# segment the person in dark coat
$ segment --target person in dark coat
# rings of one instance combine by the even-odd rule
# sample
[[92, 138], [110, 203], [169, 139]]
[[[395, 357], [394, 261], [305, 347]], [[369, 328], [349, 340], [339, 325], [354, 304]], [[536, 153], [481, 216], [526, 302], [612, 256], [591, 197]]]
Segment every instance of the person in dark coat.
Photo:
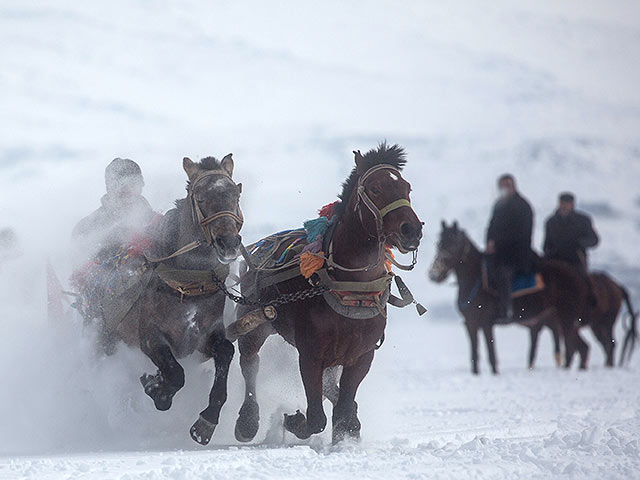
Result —
[[558, 209], [546, 222], [545, 229], [545, 237], [543, 249], [545, 258], [565, 261], [584, 273], [588, 272], [587, 249], [598, 246], [599, 238], [593, 227], [591, 219], [588, 215], [575, 210], [575, 196], [569, 192], [560, 194]]
[[497, 317], [505, 322], [513, 319], [513, 310], [511, 297], [513, 280], [516, 274], [530, 274], [533, 270], [533, 255], [531, 249], [531, 243], [533, 224], [533, 211], [527, 200], [519, 194], [516, 188], [515, 178], [509, 174], [504, 174], [498, 180], [498, 186], [500, 193], [500, 199], [496, 202], [487, 231], [486, 240], [486, 253], [493, 256], [495, 271], [495, 280], [500, 300], [500, 310]]
[[120, 246], [131, 239], [136, 233], [140, 233], [151, 221], [155, 214], [147, 200], [142, 195], [144, 181], [140, 167], [137, 163], [129, 159], [116, 158], [105, 169], [106, 194], [101, 199], [101, 206], [95, 211], [80, 221], [75, 227], [71, 236], [77, 241], [92, 255], [105, 253]]

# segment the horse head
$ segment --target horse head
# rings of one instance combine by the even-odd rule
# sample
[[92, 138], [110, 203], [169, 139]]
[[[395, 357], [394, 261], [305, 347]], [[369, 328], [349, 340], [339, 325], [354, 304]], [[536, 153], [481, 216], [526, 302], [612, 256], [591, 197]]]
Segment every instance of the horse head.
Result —
[[422, 224], [411, 206], [409, 198], [412, 186], [401, 176], [400, 169], [388, 163], [381, 163], [370, 166], [365, 158], [359, 151], [355, 151], [356, 173], [358, 177], [356, 188], [351, 200], [353, 207], [360, 218], [364, 229], [373, 237], [375, 235], [380, 241], [384, 240], [386, 244], [395, 247], [402, 253], [412, 252], [418, 249], [422, 235]]
[[456, 220], [449, 227], [444, 220], [441, 223], [442, 229], [437, 247], [436, 255], [428, 273], [429, 278], [436, 283], [444, 282], [450, 273], [463, 259], [468, 248], [469, 242], [464, 231], [459, 228]]
[[243, 218], [239, 203], [242, 185], [234, 182], [232, 177], [234, 166], [232, 154], [228, 154], [219, 162], [212, 157], [203, 158], [198, 164], [187, 157], [183, 158], [183, 167], [189, 179], [188, 188], [188, 200], [192, 209], [193, 220], [201, 229], [206, 241], [215, 251], [221, 263], [230, 263], [240, 255], [241, 237], [239, 233], [243, 223]]

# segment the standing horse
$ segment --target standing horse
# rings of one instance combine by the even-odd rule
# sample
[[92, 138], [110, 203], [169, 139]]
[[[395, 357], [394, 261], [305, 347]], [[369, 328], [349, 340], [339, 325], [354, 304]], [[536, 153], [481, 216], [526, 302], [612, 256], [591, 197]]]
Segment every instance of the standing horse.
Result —
[[[220, 161], [208, 156], [196, 164], [188, 158], [183, 159], [183, 166], [188, 176], [187, 198], [176, 201], [176, 207], [163, 215], [152, 236], [152, 255], [148, 251], [135, 270], [141, 277], [132, 288], [110, 302], [108, 294], [104, 296], [102, 307], [109, 334], [131, 346], [139, 346], [158, 368], [158, 373], [142, 375], [141, 382], [147, 395], [152, 398], [157, 410], [168, 410], [174, 396], [183, 386], [185, 381], [184, 370], [176, 360], [198, 351], [215, 362], [215, 377], [207, 405], [189, 432], [193, 439], [200, 444], [208, 444], [218, 422], [220, 411], [226, 400], [228, 369], [234, 353], [234, 346], [226, 338], [222, 319], [225, 297], [219, 289], [219, 282], [224, 281], [229, 271], [228, 263], [237, 258], [241, 242], [239, 231], [242, 225], [242, 216], [239, 205], [241, 186], [232, 180], [234, 164], [230, 153]], [[138, 292], [131, 298], [131, 291]]]
[[[293, 415], [285, 415], [284, 428], [302, 440], [324, 430], [327, 420], [323, 408], [323, 372], [331, 367], [344, 366], [340, 377], [338, 398], [333, 410], [333, 426], [332, 437], [334, 444], [345, 438], [359, 438], [361, 426], [357, 414], [356, 391], [370, 369], [376, 347], [383, 338], [386, 324], [386, 301], [368, 318], [345, 317], [336, 311], [323, 296], [315, 296], [278, 306], [277, 317], [273, 323], [265, 323], [239, 339], [240, 363], [246, 386], [245, 398], [236, 423], [236, 438], [244, 443], [255, 438], [259, 425], [259, 409], [256, 397], [256, 379], [259, 367], [259, 352], [268, 336], [276, 332], [297, 349], [299, 356], [299, 366], [307, 401], [306, 416], [299, 411]], [[334, 281], [358, 284], [378, 282], [389, 277], [385, 262], [385, 246], [392, 246], [403, 252], [417, 251], [422, 234], [422, 225], [409, 203], [410, 184], [402, 178], [400, 171], [405, 163], [405, 154], [402, 148], [396, 145], [389, 147], [385, 143], [363, 155], [355, 152], [355, 167], [345, 182], [335, 214], [335, 229], [328, 246], [325, 273]], [[309, 288], [309, 282], [298, 273], [296, 277], [277, 284], [276, 288], [280, 294], [299, 292]], [[262, 301], [268, 300], [269, 292], [258, 291]], [[387, 292], [385, 287], [378, 293], [380, 298]]]
[[[545, 289], [514, 299], [514, 310], [522, 324], [530, 328], [531, 342], [529, 357], [529, 368], [533, 367], [536, 353], [538, 336], [542, 326], [546, 325], [553, 331], [555, 346], [556, 360], [559, 364], [559, 334], [556, 327], [560, 327], [565, 339], [565, 367], [569, 368], [576, 346], [580, 355], [580, 369], [586, 369], [588, 354], [588, 346], [579, 335], [577, 323], [588, 296], [588, 286], [583, 278], [569, 266], [557, 261], [539, 261], [539, 268], [545, 283]], [[442, 283], [453, 270], [458, 280], [458, 307], [464, 318], [471, 345], [472, 372], [478, 375], [478, 330], [482, 327], [487, 345], [489, 359], [493, 373], [498, 373], [493, 334], [493, 327], [498, 316], [498, 296], [482, 287], [482, 273], [483, 255], [455, 222], [448, 227], [443, 220], [441, 234], [435, 259], [429, 271], [429, 276], [432, 281]]]

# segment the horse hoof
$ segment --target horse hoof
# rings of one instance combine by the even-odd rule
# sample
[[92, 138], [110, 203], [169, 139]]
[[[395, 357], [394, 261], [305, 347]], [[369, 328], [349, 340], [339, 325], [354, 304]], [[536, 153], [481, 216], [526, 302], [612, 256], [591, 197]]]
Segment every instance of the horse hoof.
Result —
[[299, 411], [298, 409], [294, 415], [284, 414], [284, 420], [283, 424], [285, 429], [300, 439], [308, 439], [310, 435], [308, 434], [306, 426], [307, 426], [306, 416]]
[[154, 375], [144, 374], [139, 378], [146, 394], [152, 399], [157, 410], [162, 411], [168, 410], [172, 404], [173, 393], [167, 390], [164, 380], [160, 373]]
[[559, 353], [555, 353], [554, 356], [555, 362], [557, 367], [561, 367], [562, 365], [562, 361], [561, 354]]
[[235, 438], [240, 442], [245, 443], [251, 441], [256, 436], [259, 426], [259, 407], [256, 401], [252, 400], [248, 400], [243, 403], [239, 412], [235, 427]]
[[345, 440], [349, 440], [357, 442], [361, 441], [360, 440], [360, 435], [361, 425], [358, 419], [354, 418], [349, 422], [341, 422], [333, 426], [332, 433], [332, 444], [335, 445]]
[[217, 426], [217, 425], [208, 421], [201, 416], [199, 417], [190, 429], [190, 435], [193, 440], [201, 445], [207, 445], [210, 441]]

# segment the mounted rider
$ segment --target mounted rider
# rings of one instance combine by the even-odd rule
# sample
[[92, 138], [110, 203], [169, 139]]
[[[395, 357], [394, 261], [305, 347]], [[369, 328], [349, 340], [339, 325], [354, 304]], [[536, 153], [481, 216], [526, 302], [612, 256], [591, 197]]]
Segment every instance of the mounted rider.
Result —
[[597, 299], [592, 282], [589, 276], [587, 256], [587, 248], [595, 248], [599, 242], [599, 238], [593, 227], [591, 218], [586, 214], [575, 210], [575, 197], [572, 193], [564, 192], [559, 195], [559, 204], [555, 213], [547, 219], [545, 226], [544, 257], [548, 259], [560, 260], [568, 263], [578, 270], [585, 279], [589, 287], [589, 302], [593, 305], [597, 305]]
[[515, 178], [510, 174], [503, 174], [498, 180], [500, 199], [495, 203], [486, 236], [486, 253], [493, 257], [495, 269], [494, 275], [500, 301], [500, 305], [497, 318], [506, 321], [513, 321], [513, 311], [511, 295], [513, 282], [517, 274], [530, 274], [533, 269], [534, 258], [531, 248], [531, 243], [533, 223], [533, 211], [527, 200], [517, 192]]
[[545, 258], [565, 261], [584, 273], [588, 272], [587, 248], [595, 248], [599, 242], [599, 238], [593, 227], [591, 218], [587, 214], [575, 210], [575, 197], [572, 193], [566, 192], [559, 195], [559, 204], [555, 213], [547, 219], [545, 226], [544, 254]]
[[78, 222], [72, 233], [73, 238], [78, 241], [90, 252], [90, 256], [96, 255], [102, 257], [129, 241], [150, 223], [155, 214], [147, 200], [141, 195], [144, 182], [141, 170], [138, 164], [132, 160], [124, 158], [115, 158], [105, 169], [106, 194], [101, 199], [101, 206], [92, 213]]

